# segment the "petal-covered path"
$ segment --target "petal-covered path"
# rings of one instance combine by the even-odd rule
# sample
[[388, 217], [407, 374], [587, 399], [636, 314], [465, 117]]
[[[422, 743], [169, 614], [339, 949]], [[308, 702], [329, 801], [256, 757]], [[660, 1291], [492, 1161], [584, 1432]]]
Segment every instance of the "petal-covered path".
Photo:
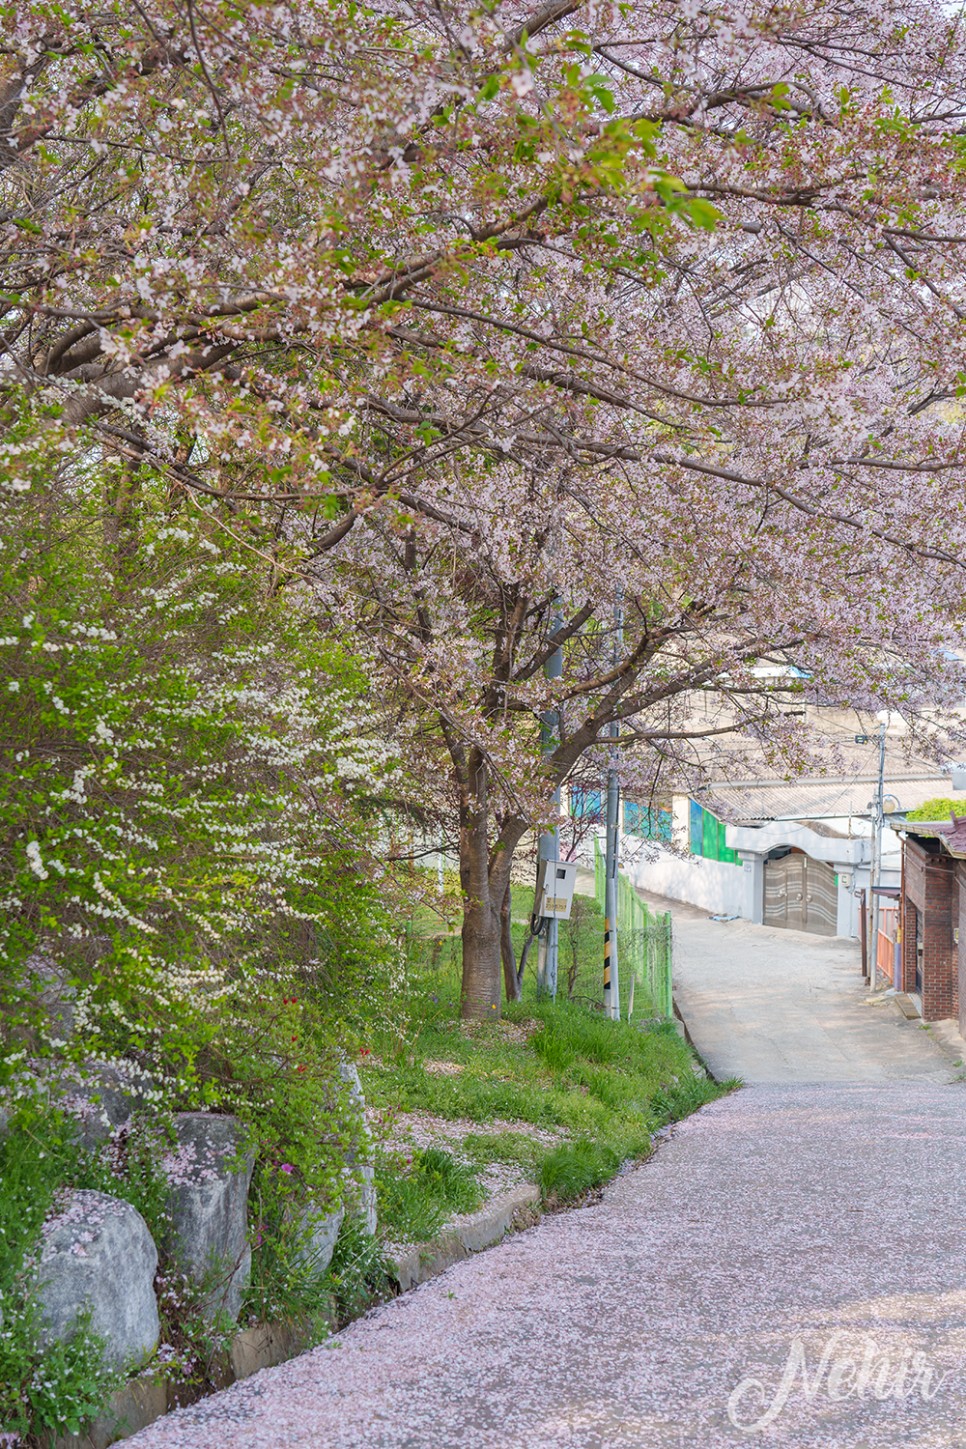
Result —
[[[131, 1449], [450, 1449], [567, 1445], [616, 1449], [710, 1449], [746, 1442], [847, 1449], [894, 1444], [918, 1448], [966, 1445], [966, 1240], [962, 1186], [966, 1147], [966, 1096], [960, 1087], [905, 1083], [891, 1087], [753, 1087], [714, 1104], [676, 1129], [651, 1162], [619, 1179], [599, 1205], [555, 1216], [350, 1326], [329, 1344], [156, 1424], [131, 1441]], [[741, 1422], [754, 1422], [770, 1405], [798, 1342], [812, 1389], [823, 1352], [830, 1355], [819, 1390], [806, 1398], [800, 1372], [784, 1406], [769, 1426], [751, 1436], [729, 1421], [728, 1398], [748, 1375], [762, 1380], [763, 1392], [742, 1394], [732, 1413]], [[923, 1353], [933, 1378], [899, 1397], [876, 1398], [872, 1390], [909, 1388], [896, 1380], [913, 1353]], [[859, 1364], [874, 1349], [870, 1385], [836, 1401], [828, 1389], [846, 1392], [850, 1356]]]
[[[770, 942], [769, 953], [798, 952], [822, 1027], [848, 1073], [848, 1012], [861, 1021], [853, 1081], [803, 1083], [808, 1068], [791, 1047], [788, 994], [747, 983], [740, 1015], [760, 1063], [771, 1010], [790, 1079], [755, 1084], [717, 1102], [674, 1129], [649, 1163], [622, 1176], [595, 1206], [555, 1216], [358, 1321], [321, 1348], [157, 1423], [129, 1441], [130, 1449], [547, 1449], [721, 1449], [749, 1442], [807, 1449], [948, 1449], [966, 1445], [966, 1092], [926, 1034], [867, 1008], [857, 977], [808, 961], [808, 941]], [[702, 929], [724, 946], [720, 926], [694, 922], [682, 958], [699, 1035], [717, 1019], [712, 998], [742, 975], [720, 950], [701, 950]], [[800, 1036], [818, 1068], [821, 1036], [809, 1026]], [[868, 1064], [879, 1061], [883, 1076], [870, 1082]]]

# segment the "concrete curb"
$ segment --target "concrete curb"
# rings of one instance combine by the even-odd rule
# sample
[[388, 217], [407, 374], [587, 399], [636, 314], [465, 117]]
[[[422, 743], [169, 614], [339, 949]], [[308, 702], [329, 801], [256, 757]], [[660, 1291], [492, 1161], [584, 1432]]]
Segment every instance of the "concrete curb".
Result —
[[931, 1038], [937, 1047], [949, 1060], [954, 1070], [962, 1070], [966, 1064], [966, 1043], [958, 1030], [958, 1021], [953, 1018], [921, 1023], [927, 1027]]
[[[147, 1371], [118, 1388], [100, 1414], [84, 1432], [59, 1436], [46, 1441], [47, 1449], [104, 1449], [133, 1435], [168, 1413], [208, 1396], [209, 1390], [194, 1390], [178, 1380], [167, 1380], [161, 1370]], [[308, 1350], [313, 1346], [293, 1323], [259, 1324], [238, 1332], [230, 1344], [224, 1361], [214, 1375], [216, 1392], [263, 1369], [276, 1366]], [[331, 1323], [334, 1332], [335, 1317], [333, 1308]]]
[[405, 1292], [439, 1275], [461, 1260], [498, 1243], [509, 1233], [531, 1221], [540, 1203], [540, 1189], [534, 1184], [527, 1183], [501, 1194], [477, 1212], [466, 1216], [442, 1230], [436, 1237], [428, 1242], [416, 1245], [402, 1253], [394, 1261], [395, 1274], [401, 1292]]
[[[401, 1292], [406, 1292], [440, 1274], [457, 1262], [498, 1243], [510, 1232], [530, 1224], [538, 1214], [540, 1188], [528, 1182], [499, 1195], [479, 1210], [443, 1228], [436, 1238], [408, 1249], [392, 1263]], [[97, 1420], [83, 1434], [58, 1436], [47, 1441], [49, 1449], [103, 1449], [141, 1430], [172, 1410], [205, 1395], [185, 1393], [183, 1384], [168, 1384], [162, 1374], [147, 1372], [119, 1388]], [[240, 1331], [232, 1341], [217, 1387], [222, 1387], [298, 1356], [311, 1346], [288, 1324], [265, 1324]]]
[[698, 1048], [693, 1038], [690, 1028], [682, 1011], [676, 995], [672, 1000], [673, 1014], [671, 1020], [679, 1034], [689, 1047], [703, 1075], [711, 1081], [720, 1083], [720, 1079], [713, 1073]]

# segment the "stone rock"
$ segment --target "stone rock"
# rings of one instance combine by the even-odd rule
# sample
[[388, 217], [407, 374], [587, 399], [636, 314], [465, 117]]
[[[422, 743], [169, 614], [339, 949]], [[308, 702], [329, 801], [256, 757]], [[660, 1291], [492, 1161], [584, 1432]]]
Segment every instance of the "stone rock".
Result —
[[171, 1224], [167, 1247], [176, 1266], [193, 1282], [204, 1287], [203, 1311], [210, 1320], [221, 1311], [236, 1320], [251, 1271], [251, 1250], [248, 1240], [247, 1197], [255, 1158], [245, 1150], [245, 1132], [241, 1123], [233, 1117], [194, 1112], [178, 1114], [174, 1120], [177, 1147], [166, 1157], [164, 1166], [171, 1186], [167, 1204]]
[[77, 1121], [79, 1138], [85, 1147], [92, 1147], [106, 1140], [114, 1130], [128, 1122], [136, 1110], [146, 1104], [150, 1080], [135, 1063], [120, 1061], [107, 1063], [93, 1062], [88, 1064], [82, 1077], [76, 1082], [65, 1086], [66, 1094], [62, 1105]]
[[131, 1204], [96, 1191], [80, 1190], [72, 1192], [65, 1208], [44, 1226], [37, 1276], [36, 1296], [40, 1314], [42, 1341], [45, 1345], [70, 1337], [80, 1315], [88, 1312], [90, 1331], [105, 1340], [105, 1360], [117, 1369], [138, 1366], [156, 1349], [159, 1336], [159, 1318], [153, 1283], [158, 1261], [157, 1250], [144, 1219]]
[[49, 1019], [52, 1033], [55, 1038], [66, 1041], [75, 1033], [75, 1004], [78, 988], [71, 982], [69, 968], [56, 961], [43, 949], [36, 949], [26, 960], [26, 973], [33, 981], [37, 1001], [44, 1009]]
[[375, 1235], [378, 1224], [377, 1197], [375, 1182], [375, 1169], [372, 1163], [362, 1162], [351, 1166], [350, 1173], [355, 1191], [347, 1202], [348, 1210], [353, 1218], [361, 1223], [370, 1235]]
[[300, 1217], [300, 1227], [306, 1235], [294, 1257], [298, 1266], [310, 1271], [313, 1277], [321, 1277], [328, 1268], [345, 1215], [345, 1208], [341, 1206], [336, 1210], [325, 1213], [315, 1206], [302, 1209]]
[[365, 1106], [365, 1099], [358, 1070], [355, 1064], [342, 1060], [338, 1068], [340, 1081], [346, 1089], [346, 1094], [353, 1107], [357, 1108], [360, 1114], [364, 1112]]
[[375, 1234], [378, 1220], [372, 1138], [365, 1120], [365, 1100], [358, 1071], [354, 1064], [342, 1061], [339, 1065], [339, 1076], [354, 1119], [355, 1139], [346, 1154], [346, 1170], [350, 1183], [346, 1196], [346, 1207], [350, 1217], [362, 1223], [370, 1234]]

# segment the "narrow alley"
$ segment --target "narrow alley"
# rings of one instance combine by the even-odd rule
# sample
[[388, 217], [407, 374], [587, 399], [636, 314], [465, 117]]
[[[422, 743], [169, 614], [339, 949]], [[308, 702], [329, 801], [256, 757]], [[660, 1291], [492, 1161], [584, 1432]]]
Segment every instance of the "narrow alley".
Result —
[[891, 996], [881, 991], [871, 996], [863, 986], [857, 942], [735, 921], [715, 921], [696, 908], [675, 902], [672, 906], [675, 938], [675, 999], [696, 1047], [717, 1079], [739, 1076], [745, 1083], [890, 1082], [905, 1080], [940, 1083], [950, 1081], [952, 1061], [935, 1043], [921, 1021], [904, 1019]]

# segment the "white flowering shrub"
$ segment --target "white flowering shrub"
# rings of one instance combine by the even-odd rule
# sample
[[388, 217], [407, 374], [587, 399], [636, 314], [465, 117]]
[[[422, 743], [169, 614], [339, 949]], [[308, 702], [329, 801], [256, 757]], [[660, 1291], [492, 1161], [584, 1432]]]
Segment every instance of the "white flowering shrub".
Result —
[[[310, 1047], [297, 1027], [310, 1000], [335, 1049], [350, 1044], [391, 957], [390, 936], [367, 870], [362, 808], [391, 778], [394, 762], [361, 707], [363, 682], [354, 666], [318, 638], [295, 590], [270, 593], [255, 555], [238, 546], [214, 513], [184, 515], [146, 481], [121, 530], [93, 487], [39, 479], [31, 490], [6, 499], [0, 520], [0, 946], [5, 962], [6, 1086], [22, 1057], [17, 1026], [32, 1025], [41, 1051], [135, 1054], [158, 1079], [167, 1100], [246, 1108], [239, 1085], [267, 1091], [279, 1074], [280, 1035], [294, 1071]], [[66, 980], [74, 1035], [58, 1043], [56, 1021], [45, 1031], [31, 967], [40, 952]], [[271, 1038], [262, 1084], [248, 1053]], [[236, 1078], [233, 1042], [245, 1042], [246, 1071]]]
[[[336, 1072], [339, 1060], [358, 1051], [383, 1001], [397, 950], [369, 851], [370, 817], [393, 784], [395, 761], [364, 705], [365, 682], [353, 662], [319, 636], [298, 586], [282, 587], [260, 550], [247, 547], [259, 520], [183, 507], [145, 470], [123, 504], [91, 460], [70, 475], [45, 458], [30, 486], [0, 502], [0, 1099], [14, 1128], [41, 1095], [67, 1105], [85, 1073], [123, 1065], [141, 1103], [160, 1123], [174, 1110], [205, 1108], [232, 1112], [249, 1124], [257, 1155], [262, 1216], [281, 1222], [292, 1199], [337, 1202], [345, 1187], [344, 1161], [359, 1133]], [[7, 1263], [7, 1288], [16, 1279], [17, 1263]], [[114, 1190], [130, 1195], [122, 1172]]]

